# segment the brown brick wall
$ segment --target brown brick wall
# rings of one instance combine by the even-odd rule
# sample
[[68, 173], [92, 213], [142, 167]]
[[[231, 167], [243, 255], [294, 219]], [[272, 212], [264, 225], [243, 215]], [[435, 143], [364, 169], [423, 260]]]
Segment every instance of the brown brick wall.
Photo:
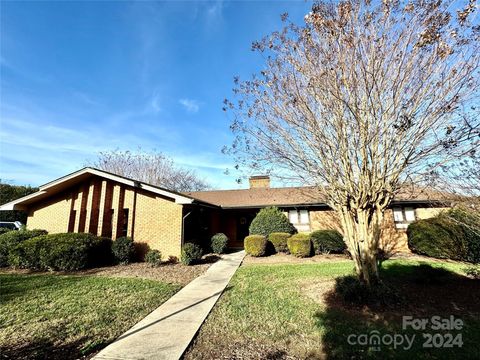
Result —
[[162, 257], [166, 258], [170, 256], [180, 257], [181, 248], [182, 212], [182, 206], [164, 198], [148, 193], [139, 191], [137, 194], [136, 205], [136, 213], [134, 231], [135, 242], [147, 244], [151, 249], [157, 249], [161, 251]]
[[[172, 200], [151, 194], [142, 190], [126, 186], [96, 177], [91, 177], [90, 179], [63, 192], [59, 195], [53, 196], [30, 207], [27, 225], [30, 229], [37, 228], [46, 230], [50, 233], [58, 233], [70, 231], [95, 233], [100, 236], [108, 236], [114, 239], [122, 235], [123, 222], [128, 222], [127, 236], [131, 236], [138, 245], [138, 249], [144, 252], [148, 248], [160, 250], [165, 260], [169, 256], [180, 257], [181, 246], [182, 212], [182, 205], [177, 204]], [[124, 218], [124, 209], [128, 209], [128, 219]]]
[[[389, 252], [410, 251], [408, 247], [408, 241], [406, 231], [402, 229], [396, 229], [393, 217], [393, 213], [392, 209], [387, 209], [384, 215], [384, 226], [380, 242], [383, 249]], [[335, 212], [330, 210], [323, 211], [310, 211], [311, 231], [326, 229], [335, 229], [341, 232], [341, 225]], [[416, 219], [425, 219], [433, 217], [446, 208], [415, 208]]]
[[28, 216], [27, 225], [29, 229], [44, 229], [51, 233], [67, 232], [68, 230], [71, 206], [71, 195], [68, 193], [63, 193], [45, 200], [40, 204], [36, 204], [31, 207], [28, 212]]

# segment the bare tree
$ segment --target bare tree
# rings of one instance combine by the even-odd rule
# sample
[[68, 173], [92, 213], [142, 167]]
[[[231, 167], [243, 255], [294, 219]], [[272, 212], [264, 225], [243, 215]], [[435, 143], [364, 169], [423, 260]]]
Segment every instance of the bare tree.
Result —
[[176, 165], [173, 160], [158, 152], [146, 152], [139, 149], [135, 152], [115, 150], [103, 152], [100, 152], [97, 159], [89, 164], [87, 164], [96, 168], [127, 177], [154, 185], [160, 186], [175, 191], [194, 191], [205, 190], [210, 187], [207, 182], [199, 177], [193, 170], [182, 168]]
[[464, 217], [454, 216], [450, 216], [449, 211], [445, 214], [451, 220], [460, 224], [468, 228], [473, 232], [480, 235], [480, 155], [473, 151], [465, 156], [449, 164], [441, 166], [440, 169], [429, 174], [431, 183], [437, 188], [443, 190], [446, 195], [446, 200], [449, 204], [453, 204]]
[[471, 116], [472, 106], [479, 97], [479, 42], [480, 28], [475, 18], [477, 11], [473, 0], [457, 12], [452, 7], [459, 2], [436, 0], [371, 2], [358, 0], [337, 3], [317, 2], [305, 17], [305, 25], [294, 25], [284, 14], [285, 28], [253, 44], [253, 50], [259, 51], [265, 59], [265, 69], [248, 81], [235, 80], [235, 101], [225, 100], [224, 110], [232, 110], [235, 115], [231, 127], [236, 135], [235, 142], [225, 151], [236, 157], [239, 166], [258, 168], [284, 178], [300, 178], [304, 183], [316, 185], [326, 198], [329, 205], [339, 213], [345, 240], [353, 257], [358, 277], [368, 285], [378, 281], [377, 256], [384, 212], [405, 182], [415, 183], [424, 178], [425, 174], [479, 146], [479, 118]]

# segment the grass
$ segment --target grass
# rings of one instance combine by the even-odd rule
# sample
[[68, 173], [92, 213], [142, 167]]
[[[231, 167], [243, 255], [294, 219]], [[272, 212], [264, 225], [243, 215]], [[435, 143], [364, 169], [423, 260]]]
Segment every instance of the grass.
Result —
[[181, 286], [149, 280], [84, 276], [0, 274], [0, 351], [2, 358], [29, 359], [54, 359], [77, 358], [90, 353], [105, 346], [174, 294]]
[[[241, 358], [325, 358], [332, 359], [355, 358], [415, 358], [422, 359], [475, 358], [480, 351], [480, 282], [461, 276], [464, 264], [432, 262], [424, 264], [414, 261], [390, 260], [383, 263], [382, 278], [397, 289], [405, 297], [404, 302], [391, 308], [358, 307], [344, 304], [334, 291], [335, 278], [353, 273], [353, 263], [349, 261], [325, 262], [313, 264], [275, 265], [251, 265], [241, 267], [232, 280], [227, 291], [222, 297], [207, 320], [186, 356], [187, 359], [224, 357]], [[381, 351], [374, 351], [367, 346], [352, 346], [347, 343], [347, 335], [367, 333], [376, 329], [382, 334], [404, 333], [401, 327], [403, 315], [429, 318], [434, 315], [445, 317], [453, 315], [462, 319], [465, 325], [461, 332], [464, 344], [462, 348], [423, 349], [422, 332], [406, 331], [410, 335], [416, 334], [414, 345], [409, 351], [396, 349], [391, 346], [382, 346]]]

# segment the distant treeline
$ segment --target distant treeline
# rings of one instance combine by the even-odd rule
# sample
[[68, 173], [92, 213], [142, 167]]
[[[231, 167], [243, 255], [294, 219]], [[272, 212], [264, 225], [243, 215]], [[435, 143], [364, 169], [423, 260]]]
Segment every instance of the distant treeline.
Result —
[[[3, 183], [0, 180], [0, 205], [4, 204], [35, 192], [39, 189], [34, 187], [28, 186], [20, 186]], [[11, 211], [0, 211], [0, 221], [19, 221], [25, 224], [27, 219], [27, 214], [22, 211], [15, 210]]]

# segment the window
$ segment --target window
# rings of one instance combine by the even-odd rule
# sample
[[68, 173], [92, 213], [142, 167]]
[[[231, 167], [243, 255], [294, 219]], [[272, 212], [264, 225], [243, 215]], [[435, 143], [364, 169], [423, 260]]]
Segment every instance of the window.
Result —
[[294, 224], [298, 224], [298, 218], [299, 220], [298, 211], [296, 210], [290, 210], [289, 213], [289, 219], [290, 223]]
[[415, 213], [414, 209], [410, 207], [411, 208], [406, 208], [404, 209], [405, 215], [405, 219], [407, 222], [411, 222], [415, 221]]
[[303, 224], [309, 224], [309, 215], [308, 210], [300, 210], [300, 223]]
[[129, 213], [129, 209], [127, 208], [128, 209], [123, 209], [122, 225], [120, 235], [122, 237], [127, 236], [128, 232], [128, 223]]
[[410, 223], [416, 220], [415, 211], [415, 209], [411, 207], [407, 207], [403, 208], [399, 207], [395, 207], [394, 209], [393, 207], [393, 214], [395, 226], [398, 229], [406, 229]]
[[289, 213], [289, 221], [293, 224], [300, 224], [307, 225], [310, 223], [309, 218], [309, 214], [308, 210], [290, 210]]

